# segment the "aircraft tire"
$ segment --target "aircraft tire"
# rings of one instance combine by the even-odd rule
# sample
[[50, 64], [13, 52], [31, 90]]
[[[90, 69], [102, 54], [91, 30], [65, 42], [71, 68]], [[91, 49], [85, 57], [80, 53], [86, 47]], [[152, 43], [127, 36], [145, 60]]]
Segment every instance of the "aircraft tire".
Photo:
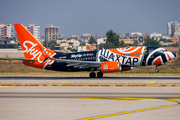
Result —
[[159, 72], [159, 69], [155, 69], [155, 72]]
[[103, 73], [102, 72], [98, 72], [97, 75], [98, 78], [102, 78], [103, 77]]
[[96, 76], [97, 75], [93, 72], [92, 72], [89, 74], [90, 78], [95, 78]]

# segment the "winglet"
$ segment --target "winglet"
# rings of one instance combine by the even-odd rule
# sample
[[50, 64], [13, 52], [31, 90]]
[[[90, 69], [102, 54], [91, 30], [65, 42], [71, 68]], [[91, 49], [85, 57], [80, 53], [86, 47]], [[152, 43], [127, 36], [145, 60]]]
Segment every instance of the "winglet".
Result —
[[93, 51], [89, 44], [87, 44], [87, 46], [89, 50], [89, 51]]

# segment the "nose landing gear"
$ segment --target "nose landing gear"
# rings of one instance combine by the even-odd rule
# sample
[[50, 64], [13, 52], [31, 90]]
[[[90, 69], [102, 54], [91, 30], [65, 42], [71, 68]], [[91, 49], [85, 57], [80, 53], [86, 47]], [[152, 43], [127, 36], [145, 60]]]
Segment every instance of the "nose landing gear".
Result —
[[156, 67], [155, 72], [159, 72], [158, 65], [156, 65]]

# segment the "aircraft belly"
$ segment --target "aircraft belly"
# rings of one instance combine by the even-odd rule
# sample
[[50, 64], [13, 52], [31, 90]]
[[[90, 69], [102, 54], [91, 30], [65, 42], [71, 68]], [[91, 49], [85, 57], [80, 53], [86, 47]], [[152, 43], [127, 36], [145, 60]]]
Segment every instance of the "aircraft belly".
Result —
[[49, 70], [60, 71], [76, 72], [77, 71], [89, 71], [89, 68], [82, 68], [75, 66], [67, 66], [68, 64], [64, 62], [53, 62], [55, 63], [50, 66], [47, 66], [45, 69]]

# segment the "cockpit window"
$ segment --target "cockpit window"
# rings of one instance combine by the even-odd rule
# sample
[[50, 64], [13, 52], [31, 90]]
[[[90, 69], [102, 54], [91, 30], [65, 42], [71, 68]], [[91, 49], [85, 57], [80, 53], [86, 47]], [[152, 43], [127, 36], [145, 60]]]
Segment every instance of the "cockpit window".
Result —
[[160, 50], [157, 52], [163, 53], [166, 51], [164, 50]]
[[163, 53], [164, 51], [163, 50], [159, 50], [159, 52]]

